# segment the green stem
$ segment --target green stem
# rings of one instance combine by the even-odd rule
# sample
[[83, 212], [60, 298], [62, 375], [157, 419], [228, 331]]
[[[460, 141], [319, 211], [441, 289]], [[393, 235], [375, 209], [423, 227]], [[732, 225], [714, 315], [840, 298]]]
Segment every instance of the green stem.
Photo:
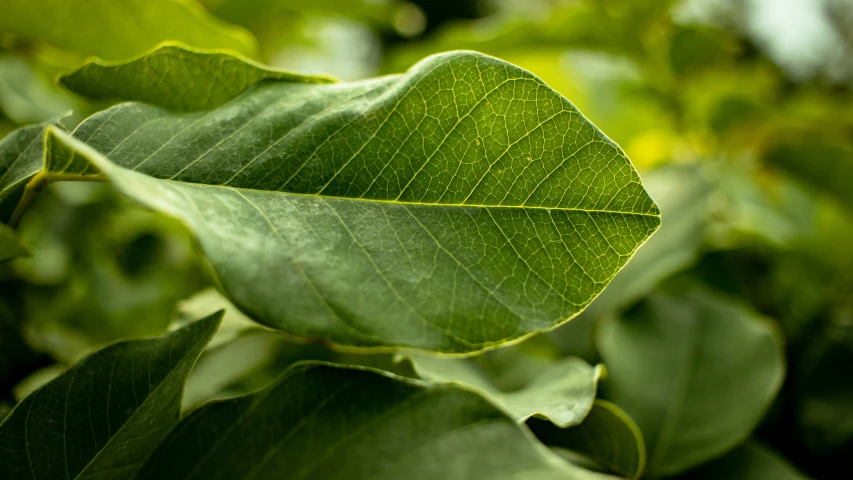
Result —
[[108, 182], [107, 178], [100, 174], [77, 174], [53, 173], [42, 170], [32, 177], [25, 187], [23, 194], [16, 207], [8, 223], [10, 227], [16, 228], [28, 206], [32, 203], [37, 194], [41, 192], [47, 185], [58, 182], [63, 181], [102, 182]]

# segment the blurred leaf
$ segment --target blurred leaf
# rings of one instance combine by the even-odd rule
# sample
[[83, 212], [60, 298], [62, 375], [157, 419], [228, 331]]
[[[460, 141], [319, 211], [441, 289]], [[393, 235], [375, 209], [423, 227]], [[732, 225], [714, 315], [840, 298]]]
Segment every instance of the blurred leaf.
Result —
[[59, 83], [74, 92], [97, 99], [139, 101], [180, 110], [197, 110], [213, 108], [235, 97], [252, 86], [265, 80], [287, 81], [297, 83], [325, 83], [334, 81], [328, 77], [306, 76], [268, 68], [251, 60], [224, 52], [199, 50], [179, 45], [162, 45], [153, 51], [126, 62], [106, 62], [96, 59], [91, 60], [74, 71], [59, 77]]
[[6, 225], [0, 224], [0, 263], [19, 257], [23, 257], [31, 255], [30, 251], [21, 241], [15, 231]]
[[443, 358], [424, 354], [406, 353], [404, 358], [410, 361], [419, 378], [433, 382], [446, 383], [456, 383], [473, 389], [510, 413], [516, 421], [523, 422], [532, 417], [543, 418], [563, 428], [579, 424], [589, 413], [596, 395], [597, 382], [603, 373], [602, 366], [593, 367], [579, 358], [566, 358], [554, 362], [546, 368], [530, 376], [527, 384], [519, 389], [512, 391], [503, 391], [495, 385], [490, 376], [475, 364], [472, 360]]
[[197, 48], [218, 48], [229, 49], [245, 55], [253, 55], [257, 48], [254, 38], [247, 32], [213, 17], [193, 0], [44, 0], [35, 3], [28, 0], [4, 0], [4, 14], [0, 19], [0, 32], [14, 35], [28, 41], [43, 42], [60, 49], [73, 52], [82, 57], [95, 56], [108, 60], [118, 60], [135, 56], [153, 48], [162, 41], [177, 41]]
[[849, 208], [853, 206], [853, 190], [849, 187], [853, 179], [853, 149], [832, 145], [810, 144], [800, 145], [790, 144], [780, 146], [767, 154], [767, 160], [792, 174], [797, 178], [805, 182], [818, 192], [830, 194]]
[[35, 125], [21, 128], [11, 133], [0, 141], [0, 223], [8, 222], [20, 199], [27, 181], [43, 167], [43, 153], [44, 125]]
[[780, 388], [784, 373], [784, 362], [779, 335], [769, 322], [741, 306], [701, 291], [695, 291], [677, 297], [655, 295], [620, 318], [613, 318], [603, 324], [598, 333], [598, 345], [609, 373], [607, 384], [611, 399], [629, 414], [641, 428], [649, 449], [648, 475], [652, 477], [676, 474], [718, 456], [743, 441], [757, 424]]
[[56, 120], [63, 115], [83, 108], [80, 102], [55, 86], [46, 78], [36, 72], [27, 59], [16, 56], [0, 56], [0, 112], [10, 119], [19, 124], [37, 123]]
[[642, 433], [634, 421], [616, 405], [608, 401], [597, 399], [589, 413], [580, 425], [563, 429], [551, 423], [535, 418], [528, 419], [527, 424], [540, 440], [547, 445], [566, 449], [586, 457], [605, 470], [623, 477], [635, 479], [641, 477], [646, 463], [646, 452]]
[[848, 307], [847, 311], [840, 312], [832, 323], [822, 328], [800, 358], [800, 364], [797, 369], [797, 419], [802, 444], [817, 456], [826, 456], [839, 451], [846, 446], [853, 445], [853, 372], [850, 367], [853, 363], [853, 308]]
[[0, 461], [9, 480], [57, 477], [123, 479], [133, 475], [160, 441], [172, 428], [180, 416], [180, 398], [185, 378], [218, 325], [220, 314], [215, 314], [188, 327], [159, 338], [118, 343], [95, 353], [26, 398], [0, 423]]
[[[10, 262], [11, 270], [21, 282], [18, 300], [23, 308], [22, 325], [32, 346], [65, 362], [72, 362], [91, 349], [120, 339], [164, 333], [174, 312], [175, 302], [208, 284], [186, 229], [176, 221], [143, 209], [106, 191], [92, 202], [72, 204], [51, 189], [42, 194], [19, 227], [20, 234], [32, 248], [34, 255]], [[64, 185], [91, 187], [91, 184]]]
[[676, 74], [681, 75], [692, 73], [700, 69], [713, 68], [719, 62], [729, 57], [729, 53], [720, 39], [714, 37], [711, 30], [694, 27], [680, 27], [672, 35], [670, 41], [669, 59], [672, 68]]
[[291, 479], [433, 479], [584, 479], [607, 478], [565, 463], [539, 444], [525, 428], [473, 392], [450, 385], [428, 385], [371, 370], [347, 368], [325, 364], [309, 363], [292, 367], [277, 383], [255, 394], [209, 404], [192, 411], [164, 441], [139, 473], [138, 479], [205, 478], [215, 476], [234, 478], [249, 476], [263, 478], [279, 476], [285, 468]]
[[806, 476], [799, 472], [785, 460], [767, 448], [757, 443], [750, 441], [722, 457], [700, 467], [686, 476], [684, 480], [809, 480]]
[[[457, 353], [480, 351], [560, 324], [583, 309], [659, 225], [658, 211], [624, 154], [564, 99], [528, 73], [499, 60], [473, 53], [459, 52], [428, 58], [404, 75], [345, 85], [269, 83], [230, 104], [203, 114], [171, 114], [150, 106], [127, 103], [92, 117], [75, 129], [75, 138], [51, 128], [48, 167], [32, 183], [96, 174], [92, 161], [121, 191], [139, 203], [182, 220], [193, 231], [232, 300], [254, 319], [297, 336], [357, 347], [407, 347]], [[111, 163], [96, 150], [105, 151], [123, 166], [171, 180], [158, 180]], [[424, 101], [424, 97], [447, 95], [447, 101]], [[514, 119], [507, 124], [494, 122], [507, 114]], [[534, 91], [537, 102], [525, 101]]]

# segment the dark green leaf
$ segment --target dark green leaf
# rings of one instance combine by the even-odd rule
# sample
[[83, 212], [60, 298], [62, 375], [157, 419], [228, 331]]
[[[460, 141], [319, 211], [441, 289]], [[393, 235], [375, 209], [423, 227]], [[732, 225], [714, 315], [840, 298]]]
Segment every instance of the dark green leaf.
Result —
[[80, 479], [129, 479], [178, 420], [184, 382], [198, 356], [213, 335], [220, 321], [220, 312], [166, 336], [152, 339], [123, 342], [104, 348], [78, 363], [57, 378], [24, 399], [0, 425], [0, 470], [8, 480], [53, 478]]
[[584, 309], [660, 223], [659, 212], [624, 153], [590, 123], [571, 104], [532, 75], [502, 61], [474, 53], [458, 52], [428, 58], [403, 75], [349, 84], [299, 84], [280, 82], [263, 85], [208, 113], [177, 114], [141, 104], [123, 104], [89, 118], [73, 134], [92, 148], [52, 129], [44, 180], [88, 177], [102, 170], [127, 196], [145, 206], [180, 219], [194, 232], [231, 300], [256, 320], [300, 337], [318, 337], [339, 344], [358, 347], [407, 347], [452, 353], [471, 353], [557, 326]]
[[588, 458], [605, 470], [629, 478], [639, 478], [643, 473], [646, 461], [645, 443], [640, 429], [632, 419], [616, 405], [608, 401], [597, 399], [588, 415], [580, 425], [570, 428], [562, 429], [549, 422], [533, 418], [526, 422], [536, 436], [547, 445], [567, 449]]
[[252, 86], [264, 80], [287, 81], [299, 83], [328, 83], [333, 81], [328, 77], [306, 76], [268, 68], [251, 60], [223, 52], [202, 51], [179, 45], [163, 45], [153, 51], [128, 62], [107, 62], [97, 59], [91, 60], [74, 71], [59, 78], [59, 83], [77, 93], [96, 99], [123, 100], [134, 100], [181, 110], [197, 110], [213, 108], [231, 99]]
[[686, 480], [808, 480], [808, 478], [797, 470], [785, 460], [767, 448], [757, 443], [750, 441], [726, 455], [703, 466], [686, 476]]
[[768, 321], [743, 307], [716, 296], [699, 291], [675, 297], [655, 295], [623, 317], [610, 320], [600, 327], [598, 345], [609, 373], [608, 384], [612, 399], [634, 419], [641, 428], [649, 451], [648, 472], [650, 476], [675, 474], [722, 454], [744, 440], [759, 421], [778, 391], [784, 375], [784, 362], [779, 334]]
[[817, 191], [830, 194], [848, 207], [853, 207], [853, 190], [849, 187], [853, 179], [853, 149], [847, 148], [837, 145], [815, 144], [792, 144], [779, 146], [768, 154], [768, 161], [791, 173], [801, 180], [809, 184]]
[[609, 478], [571, 466], [553, 455], [522, 426], [473, 392], [451, 385], [432, 385], [388, 375], [372, 370], [348, 368], [327, 364], [308, 363], [294, 366], [275, 384], [252, 395], [207, 404], [189, 414], [162, 443], [139, 473], [139, 480], [231, 478], [254, 479], [286, 477], [290, 480], [429, 479], [528, 479], [532, 480]]

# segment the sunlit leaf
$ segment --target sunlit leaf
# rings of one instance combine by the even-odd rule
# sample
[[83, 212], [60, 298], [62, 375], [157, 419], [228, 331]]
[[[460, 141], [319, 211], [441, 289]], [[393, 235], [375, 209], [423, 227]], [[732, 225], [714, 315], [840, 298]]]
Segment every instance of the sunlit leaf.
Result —
[[34, 3], [28, 0], [5, 0], [0, 18], [0, 33], [11, 34], [25, 40], [45, 43], [84, 56], [95, 56], [109, 60], [118, 60], [141, 54], [165, 40], [178, 41], [198, 48], [223, 48], [249, 55], [254, 54], [257, 47], [251, 35], [243, 29], [228, 24], [212, 16], [193, 0], [45, 0]]
[[185, 328], [159, 338], [118, 343], [97, 352], [76, 364], [60, 376], [27, 397], [0, 424], [0, 467], [8, 480], [40, 478], [72, 478], [125, 479], [131, 477], [176, 423], [180, 414], [181, 395], [185, 379], [200, 353], [216, 330], [221, 314], [215, 314]]

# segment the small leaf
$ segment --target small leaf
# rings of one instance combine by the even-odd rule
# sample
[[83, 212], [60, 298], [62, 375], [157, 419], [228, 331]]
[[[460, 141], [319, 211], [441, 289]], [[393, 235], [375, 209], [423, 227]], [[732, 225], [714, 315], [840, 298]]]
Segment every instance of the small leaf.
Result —
[[624, 477], [635, 479], [642, 476], [647, 458], [644, 441], [641, 431], [634, 421], [616, 405], [608, 401], [597, 399], [589, 413], [580, 425], [564, 429], [542, 420], [532, 418], [526, 423], [542, 442], [549, 446], [564, 448], [588, 458], [605, 470]]
[[246, 31], [217, 19], [193, 0], [43, 0], [35, 3], [28, 0], [4, 0], [3, 14], [0, 18], [0, 31], [33, 42], [41, 42], [84, 56], [95, 56], [108, 60], [118, 60], [137, 55], [153, 48], [162, 41], [170, 40], [201, 48], [224, 48], [248, 55], [254, 54], [257, 48], [255, 39]]
[[15, 231], [6, 225], [0, 224], [0, 263], [19, 257], [29, 256], [31, 253], [27, 247], [22, 243]]
[[293, 367], [275, 384], [254, 394], [207, 404], [190, 413], [163, 442], [139, 473], [138, 480], [230, 478], [254, 479], [286, 477], [290, 480], [429, 479], [567, 479], [607, 478], [565, 463], [536, 441], [528, 431], [475, 393], [452, 385], [431, 385], [367, 369], [347, 368], [328, 364], [304, 363]]
[[121, 342], [105, 348], [77, 363], [64, 373], [23, 400], [0, 425], [0, 468], [9, 480], [38, 478], [129, 479], [178, 420], [184, 382], [197, 358], [214, 333], [220, 321], [220, 312], [165, 336], [153, 339]]
[[59, 77], [59, 83], [76, 93], [96, 99], [123, 100], [139, 101], [180, 110], [196, 110], [213, 108], [231, 99], [261, 81], [287, 81], [297, 83], [329, 83], [334, 80], [326, 77], [301, 75], [268, 68], [249, 59], [224, 52], [195, 50], [186, 46], [167, 44], [160, 46], [153, 51], [126, 62], [107, 62], [97, 59], [90, 60], [74, 71]]
[[608, 368], [608, 391], [614, 402], [626, 411], [640, 427], [649, 450], [648, 473], [651, 477], [678, 473], [717, 456], [732, 448], [749, 436], [778, 392], [784, 375], [784, 361], [779, 334], [770, 322], [741, 306], [701, 291], [692, 291], [678, 297], [654, 295], [621, 318], [615, 318], [602, 324], [598, 336], [598, 344], [603, 359]]
[[44, 167], [44, 155], [43, 146], [45, 125], [34, 125], [21, 128], [9, 134], [0, 141], [0, 222], [8, 222], [20, 199], [27, 182]]
[[407, 354], [406, 358], [411, 362], [415, 371], [422, 379], [434, 382], [457, 383], [475, 390], [510, 413], [520, 423], [533, 416], [541, 417], [561, 427], [566, 427], [579, 424], [591, 410], [596, 393], [597, 383], [603, 372], [602, 366], [593, 367], [578, 358], [567, 358], [556, 361], [531, 378], [525, 387], [512, 391], [503, 391], [495, 385], [489, 375], [471, 360], [443, 358], [424, 354]]
[[784, 459], [767, 448], [753, 441], [750, 441], [722, 457], [700, 467], [686, 476], [685, 480], [807, 480], [809, 478], [798, 471]]

